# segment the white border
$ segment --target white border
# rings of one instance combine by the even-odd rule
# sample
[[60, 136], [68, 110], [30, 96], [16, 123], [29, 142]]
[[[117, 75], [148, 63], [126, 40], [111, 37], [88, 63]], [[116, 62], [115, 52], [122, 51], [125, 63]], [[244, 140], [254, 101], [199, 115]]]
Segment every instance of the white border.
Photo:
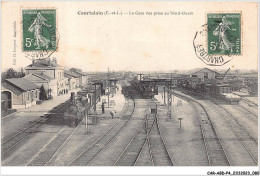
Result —
[[233, 172], [234, 171], [249, 171], [251, 172], [260, 170], [257, 166], [253, 167], [213, 167], [215, 166], [207, 167], [197, 166], [191, 167], [193, 166], [185, 167], [129, 167], [116, 167], [118, 166], [108, 167], [97, 166], [95, 167], [2, 167], [2, 175], [24, 175], [28, 176], [33, 175], [65, 175], [63, 176], [70, 175], [109, 175], [113, 176], [118, 175], [147, 175], [151, 176], [156, 175], [206, 175], [210, 171], [216, 171], [214, 172], [222, 171], [226, 172], [227, 171]]
[[[65, 175], [63, 176], [71, 175], [75, 176], [76, 175], [152, 175], [207, 175], [207, 171], [231, 171], [229, 172], [238, 171], [259, 171], [259, 166], [251, 167], [214, 167], [192, 166], [184, 167], [186, 166], [180, 167], [129, 167], [70, 167], [12, 167], [4, 167], [0, 166], [0, 174], [4, 176], [5, 175], [11, 176], [12, 175], [20, 175], [29, 176], [34, 175], [32, 176], [39, 175]], [[260, 10], [259, 4], [260, 6], [259, 0], [246, 1], [244, 0], [231, 0], [228, 2], [258, 2], [258, 18], [260, 20], [259, 8]], [[257, 35], [258, 41], [258, 68], [260, 67], [259, 60], [259, 20], [258, 21], [258, 37]], [[77, 0], [80, 1], [106, 1], [104, 0]], [[204, 0], [200, 0], [203, 1], [222, 2], [224, 1]], [[0, 30], [1, 34], [0, 38], [2, 44], [2, 27]], [[1, 14], [0, 22], [2, 26], [2, 12]], [[112, 0], [115, 1], [131, 1], [129, 0]], [[58, 1], [73, 1], [71, 0], [55, 0]], [[258, 81], [259, 83], [259, 78], [260, 74], [258, 69]], [[258, 120], [258, 126], [260, 128], [260, 123]], [[152, 1], [150, 0], [139, 0], [142, 1]], [[260, 88], [258, 86], [258, 92], [260, 92]], [[194, 0], [184, 0], [187, 1], [196, 1]], [[7, 0], [10, 1], [18, 1], [16, 0]], [[2, 62], [2, 54], [0, 58]], [[260, 155], [258, 151], [258, 159]], [[34, 0], [26, 0], [29, 1], [36, 1]], [[164, 0], [156, 0], [159, 1], [166, 1]], [[53, 1], [51, 0], [44, 0], [46, 1]], [[260, 113], [258, 110], [258, 117]], [[43, 0], [37, 0], [42, 2]], [[1, 46], [0, 53], [2, 50]], [[258, 135], [259, 133], [259, 128], [258, 129]], [[1, 9], [2, 7], [0, 2]]]

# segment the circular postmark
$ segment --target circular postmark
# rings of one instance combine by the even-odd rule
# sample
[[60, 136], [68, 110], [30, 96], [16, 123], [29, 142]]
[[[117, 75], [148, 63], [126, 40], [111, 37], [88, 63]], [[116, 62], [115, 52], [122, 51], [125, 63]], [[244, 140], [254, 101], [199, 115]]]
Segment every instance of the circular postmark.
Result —
[[57, 30], [56, 28], [56, 35], [55, 39], [52, 39], [56, 41], [57, 48], [56, 46], [55, 50], [50, 50], [44, 49], [37, 51], [32, 51], [24, 52], [25, 58], [32, 60], [46, 59], [51, 57], [56, 51], [57, 53], [59, 46], [58, 48], [60, 36]]
[[[227, 63], [233, 59], [233, 57], [230, 53], [229, 50], [224, 50], [226, 51], [221, 54], [217, 54], [217, 55], [208, 53], [207, 32], [210, 30], [207, 28], [210, 28], [214, 26], [209, 26], [206, 24], [204, 24], [196, 31], [195, 36], [193, 40], [193, 44], [196, 56], [206, 64], [210, 66], [221, 66]], [[217, 49], [219, 50], [220, 49], [216, 47], [216, 49]], [[214, 47], [216, 46], [211, 46]]]

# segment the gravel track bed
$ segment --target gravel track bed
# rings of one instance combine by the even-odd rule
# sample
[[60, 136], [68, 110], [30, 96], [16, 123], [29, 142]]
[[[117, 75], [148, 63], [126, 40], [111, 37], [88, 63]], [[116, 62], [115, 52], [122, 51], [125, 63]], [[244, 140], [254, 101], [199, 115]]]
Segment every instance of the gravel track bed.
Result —
[[30, 162], [32, 158], [38, 154], [46, 144], [48, 144], [59, 131], [62, 130], [62, 126], [61, 128], [54, 128], [51, 126], [45, 125], [40, 128], [42, 132], [38, 133], [31, 134], [25, 139], [11, 150], [13, 150], [11, 155], [7, 158], [4, 160], [2, 160], [2, 165], [5, 166], [26, 166], [28, 162]]
[[120, 132], [111, 140], [109, 144], [104, 147], [89, 164], [91, 166], [113, 166], [116, 162], [120, 155], [124, 150], [136, 133], [143, 123], [145, 118], [146, 110], [147, 109], [149, 105], [149, 101], [147, 100], [136, 99], [135, 102], [135, 108], [134, 110], [131, 118]]
[[127, 145], [133, 137], [142, 124], [143, 124], [144, 120], [132, 120], [124, 126], [124, 127], [113, 139], [109, 144], [102, 148], [102, 150], [92, 159], [88, 165], [91, 166], [113, 166], [115, 163], [117, 159], [123, 151]]
[[143, 146], [139, 156], [138, 157], [134, 165], [135, 166], [154, 166], [151, 156], [150, 145], [149, 147], [149, 142], [146, 141], [148, 140], [146, 140]]
[[[68, 102], [67, 102], [58, 106], [51, 111], [53, 114], [49, 115], [46, 115], [46, 118], [42, 119], [39, 121], [38, 121], [32, 125], [17, 133], [11, 137], [7, 139], [3, 142], [2, 143], [1, 148], [2, 146], [2, 151], [1, 149], [2, 154], [1, 158], [2, 162], [9, 157], [18, 149], [25, 144], [29, 143], [31, 138], [36, 134], [39, 132], [41, 132], [41, 129], [45, 126], [43, 125], [54, 124], [58, 121], [60, 121], [60, 117], [62, 116], [62, 113], [59, 112], [61, 112], [69, 106]], [[58, 130], [59, 131], [62, 127], [59, 126], [56, 130]], [[51, 132], [50, 134], [56, 134]], [[54, 113], [59, 113], [57, 114]]]
[[94, 144], [89, 147], [83, 152], [74, 160], [68, 165], [75, 166], [84, 166], [88, 165], [93, 158], [111, 141], [123, 128], [127, 123], [131, 117], [131, 114], [134, 109], [134, 104], [129, 101], [128, 106], [128, 108], [125, 114], [122, 118], [122, 120], [118, 121], [117, 124], [112, 127], [107, 133], [97, 140]]
[[[112, 128], [117, 125], [121, 126], [121, 122], [123, 124], [125, 120], [121, 119], [125, 117], [121, 117], [118, 119], [104, 119], [102, 120], [100, 125], [96, 126], [97, 125], [88, 125], [89, 131], [91, 132], [87, 133], [86, 131], [85, 124], [82, 125], [82, 124], [77, 127], [79, 128], [74, 131], [72, 136], [66, 141], [66, 145], [63, 145], [59, 150], [59, 152], [56, 152], [53, 156], [46, 164], [46, 165], [51, 166], [66, 166], [72, 163], [80, 154], [85, 152], [85, 150], [89, 148], [93, 144], [96, 142]], [[129, 99], [127, 99], [120, 113], [121, 115], [128, 113], [127, 111], [132, 105], [131, 106], [133, 100]], [[84, 138], [84, 140], [81, 139]]]
[[[131, 96], [126, 96], [129, 97], [128, 102], [128, 108], [125, 114], [121, 119], [123, 120], [119, 121], [118, 122], [118, 123], [110, 128], [110, 129], [106, 134], [102, 136], [90, 146], [86, 149], [69, 164], [70, 165], [82, 166], [83, 165], [89, 165], [89, 164], [108, 144], [112, 142], [128, 123], [129, 121], [132, 117], [132, 115], [135, 109], [135, 103], [133, 98], [133, 102], [132, 102], [129, 100]], [[130, 94], [132, 90], [128, 87], [123, 87], [123, 91], [127, 94], [130, 95], [129, 92]]]
[[157, 119], [156, 120], [156, 121], [152, 128], [151, 133], [149, 136], [150, 146], [152, 158], [153, 162], [155, 166], [173, 166], [173, 164], [170, 157], [164, 142], [161, 134], [160, 131]]
[[125, 149], [121, 154], [118, 159], [114, 165], [117, 166], [132, 166], [134, 165], [137, 158], [143, 146], [146, 139], [146, 126], [145, 121], [141, 126], [141, 127], [133, 137], [132, 139]]
[[[195, 108], [191, 104], [186, 101], [175, 96], [174, 98], [173, 107], [172, 119], [165, 115], [163, 109], [168, 108], [164, 106], [160, 106], [159, 113], [159, 122], [161, 130], [168, 148], [168, 151], [175, 166], [209, 166], [208, 161], [206, 153], [205, 146], [201, 132], [199, 121], [197, 115]], [[183, 118], [182, 123], [182, 129], [180, 129], [180, 124], [178, 118]], [[177, 100], [182, 100], [182, 106], [177, 106]]]
[[206, 111], [197, 103], [191, 102], [194, 106], [197, 111], [200, 121], [201, 130], [203, 137], [207, 154], [209, 163], [209, 165], [214, 166], [229, 166], [230, 164], [225, 152], [225, 151], [222, 146], [222, 144], [208, 115]]
[[230, 119], [229, 114], [219, 107], [216, 108], [217, 105], [208, 100], [197, 100], [188, 95], [179, 92], [180, 95], [188, 97], [194, 100], [199, 102], [204, 106], [210, 117], [215, 129], [218, 134], [220, 140], [221, 140], [223, 147], [225, 150], [231, 165], [234, 166], [252, 166], [256, 165], [255, 161], [253, 159], [246, 148], [244, 146], [233, 131], [227, 122], [227, 119]]
[[[149, 143], [147, 144], [145, 143], [150, 142], [146, 140], [149, 138], [147, 138], [150, 133], [152, 127], [154, 123], [155, 118], [148, 115], [144, 123], [138, 131], [137, 133], [132, 139], [123, 152], [120, 156], [115, 164], [117, 166], [134, 166], [139, 157], [139, 156], [141, 153], [145, 144], [146, 144], [148, 148]], [[149, 155], [147, 156], [150, 156], [150, 151], [148, 149]], [[148, 157], [148, 158], [152, 159], [149, 157]]]
[[232, 166], [246, 166], [255, 165], [255, 161], [253, 159], [250, 155], [250, 154], [241, 142], [234, 131], [231, 129], [234, 128], [230, 125], [230, 121], [232, 124], [237, 126], [238, 124], [232, 118], [229, 122], [230, 116], [230, 114], [229, 114], [221, 108], [209, 101], [200, 101], [206, 108], [207, 111], [211, 117], [211, 118], [222, 141], [227, 154], [229, 158], [230, 162]]
[[248, 131], [257, 142], [258, 136], [258, 119], [250, 113], [249, 113], [245, 110], [239, 106], [235, 105], [220, 105], [221, 107], [222, 108], [226, 110], [227, 112], [231, 114], [231, 115], [237, 123]]
[[218, 113], [224, 114], [225, 113], [227, 114], [225, 119], [228, 124], [228, 125], [241, 143], [248, 152], [251, 157], [255, 162], [256, 165], [258, 162], [258, 141], [242, 126], [234, 119], [233, 115], [226, 110], [221, 107], [221, 106], [214, 104], [212, 104], [212, 107], [214, 107]]
[[79, 155], [82, 155], [71, 163], [69, 164], [72, 166], [84, 166], [88, 165], [89, 162], [99, 153], [102, 148], [106, 146], [119, 131], [123, 128], [126, 123], [126, 121], [125, 120], [121, 120], [121, 121], [117, 123], [117, 125], [113, 127], [110, 131], [103, 136], [93, 145], [88, 148], [81, 154]]
[[75, 130], [77, 128], [73, 128], [65, 127], [65, 128], [62, 132], [57, 134], [53, 140], [52, 140], [45, 146], [44, 147], [37, 156], [33, 158], [33, 160], [28, 163], [28, 166], [43, 166], [48, 162], [61, 146], [61, 145], [65, 143], [66, 141], [71, 135]]
[[243, 108], [250, 112], [251, 113], [258, 119], [258, 106], [251, 106], [253, 107], [249, 106], [249, 104], [248, 103], [242, 100], [240, 100], [239, 105]]
[[95, 125], [89, 125], [89, 129], [90, 133], [87, 133], [85, 128], [85, 124], [79, 124], [79, 126], [69, 139], [66, 141], [66, 145], [61, 146], [61, 147], [58, 152], [56, 152], [50, 160], [46, 164], [46, 166], [66, 166], [70, 164], [73, 160], [88, 148], [96, 141], [105, 134], [106, 134], [109, 129], [119, 120], [117, 119], [110, 119], [108, 120], [102, 120], [101, 124], [97, 126]]
[[204, 147], [206, 150], [207, 158], [209, 165], [214, 166], [229, 166], [230, 164], [229, 160], [224, 149], [216, 131], [211, 121], [210, 115], [209, 115], [204, 107], [192, 99], [178, 94], [175, 94], [175, 95], [190, 101], [189, 102], [195, 109], [197, 111], [198, 119], [200, 123], [201, 132], [204, 142]]

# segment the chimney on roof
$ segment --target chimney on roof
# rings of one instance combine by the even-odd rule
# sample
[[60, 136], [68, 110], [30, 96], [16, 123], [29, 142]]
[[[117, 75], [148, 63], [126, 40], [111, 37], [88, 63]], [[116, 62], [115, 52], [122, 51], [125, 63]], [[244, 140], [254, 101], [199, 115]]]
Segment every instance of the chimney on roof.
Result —
[[52, 62], [57, 64], [57, 59], [54, 57], [53, 56]]
[[51, 59], [49, 58], [47, 60], [48, 62], [48, 66], [51, 66]]

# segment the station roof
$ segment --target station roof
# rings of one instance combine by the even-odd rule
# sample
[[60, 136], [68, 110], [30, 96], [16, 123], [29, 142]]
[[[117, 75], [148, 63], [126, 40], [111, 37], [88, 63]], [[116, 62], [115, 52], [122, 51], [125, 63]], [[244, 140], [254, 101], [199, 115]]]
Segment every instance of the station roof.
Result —
[[166, 78], [162, 79], [146, 79], [139, 82], [171, 82], [171, 78]]
[[35, 64], [31, 64], [24, 68], [27, 69], [36, 69], [34, 68], [40, 69], [40, 68], [44, 69], [49, 68], [47, 69], [53, 68], [51, 69], [56, 68], [64, 68], [62, 67], [55, 62], [54, 61], [50, 61], [46, 59], [40, 59], [42, 60], [37, 60], [33, 63]]
[[64, 72], [64, 77], [69, 78], [74, 78], [74, 77], [68, 74], [65, 74]]
[[52, 80], [55, 79], [48, 76], [45, 74], [34, 74], [34, 75], [42, 78], [46, 80]]
[[65, 76], [68, 75], [72, 77], [77, 78], [78, 78], [82, 76], [73, 72], [64, 70], [64, 74]]
[[24, 91], [27, 91], [36, 89], [40, 88], [37, 85], [23, 78], [14, 78], [10, 79], [6, 79], [6, 83], [7, 82]]
[[191, 75], [195, 74], [203, 70], [205, 70], [216, 73], [217, 74], [221, 74], [217, 72], [208, 68], [196, 68], [198, 69], [194, 69], [190, 74]]
[[71, 68], [70, 71], [81, 76], [86, 76], [89, 74], [85, 73], [79, 69], [75, 68]]
[[43, 74], [33, 73], [32, 74], [26, 75], [24, 78], [30, 81], [31, 81], [30, 78], [32, 76], [34, 76], [38, 78], [39, 79], [44, 80], [48, 82], [54, 79], [55, 78], [52, 78], [42, 73]]

